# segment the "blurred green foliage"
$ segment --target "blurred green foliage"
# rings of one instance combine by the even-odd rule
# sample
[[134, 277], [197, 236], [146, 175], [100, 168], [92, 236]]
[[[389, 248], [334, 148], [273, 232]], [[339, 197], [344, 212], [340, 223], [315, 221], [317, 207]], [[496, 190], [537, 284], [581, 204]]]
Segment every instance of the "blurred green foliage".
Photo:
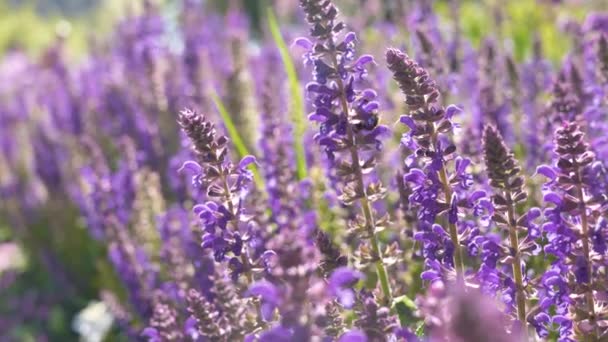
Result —
[[[85, 11], [90, 10], [96, 6], [101, 0], [30, 0], [30, 3], [35, 6], [36, 11], [43, 13], [47, 13], [58, 12], [69, 14], [76, 14], [81, 13]], [[22, 4], [24, 0], [8, 0], [9, 4], [15, 5]]]
[[99, 1], [96, 6], [86, 6], [77, 7], [84, 10], [76, 14], [72, 11], [64, 12], [62, 7], [43, 6], [44, 11], [40, 12], [40, 3], [48, 3], [48, 1], [25, 0], [16, 2], [7, 0], [0, 0], [0, 56], [9, 48], [19, 46], [32, 55], [38, 55], [56, 39], [58, 33], [67, 34], [67, 42], [68, 50], [73, 57], [81, 56], [86, 52], [89, 38], [93, 36], [104, 36], [110, 33], [114, 23], [123, 13], [129, 0], [113, 0]]
[[[133, 6], [135, 2], [126, 0], [84, 1], [56, 1], [28, 0], [24, 1], [0, 0], [0, 55], [9, 47], [17, 45], [22, 47], [31, 54], [36, 55], [53, 42], [58, 31], [70, 31], [67, 42], [70, 53], [74, 56], [81, 56], [86, 52], [87, 42], [91, 36], [107, 36], [117, 19], [124, 15], [126, 9]], [[547, 2], [532, 0], [505, 1], [499, 0], [462, 0], [460, 14], [452, 13], [448, 1], [436, 1], [437, 12], [448, 22], [456, 15], [460, 15], [463, 32], [477, 47], [489, 31], [497, 32], [511, 44], [516, 59], [521, 60], [530, 54], [534, 34], [538, 34], [542, 40], [544, 53], [554, 62], [558, 62], [570, 44], [568, 37], [561, 32], [558, 22], [567, 18], [582, 20], [590, 10], [602, 9], [589, 6], [571, 5], [552, 6]], [[243, 0], [244, 7], [252, 18], [252, 26], [258, 25], [262, 16], [258, 2]], [[228, 2], [216, 0], [219, 10], [224, 10]], [[498, 7], [502, 10], [502, 18], [496, 15]], [[159, 0], [160, 2], [174, 5], [173, 1]], [[499, 26], [499, 30], [493, 30], [494, 26]], [[51, 7], [48, 3], [57, 4]]]
[[[590, 11], [590, 7], [578, 5], [567, 5], [553, 6], [546, 2], [541, 2], [537, 0], [519, 0], [515, 1], [487, 0], [483, 1], [475, 0], [466, 0], [461, 3], [460, 14], [463, 32], [475, 46], [479, 45], [489, 32], [495, 32], [511, 43], [514, 56], [519, 62], [532, 52], [534, 35], [538, 34], [543, 43], [543, 52], [552, 62], [559, 62], [563, 55], [564, 51], [568, 51], [570, 44], [570, 39], [560, 30], [559, 23], [569, 18], [581, 22]], [[437, 11], [447, 20], [457, 14], [451, 13], [448, 1], [441, 1], [436, 4]], [[500, 8], [501, 15], [497, 15]]]

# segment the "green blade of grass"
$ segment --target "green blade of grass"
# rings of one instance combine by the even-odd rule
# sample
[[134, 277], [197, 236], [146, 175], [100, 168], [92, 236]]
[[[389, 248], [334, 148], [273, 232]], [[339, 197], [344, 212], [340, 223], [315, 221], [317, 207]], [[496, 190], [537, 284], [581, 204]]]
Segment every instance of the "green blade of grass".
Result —
[[[221, 117], [239, 157], [242, 158], [250, 154], [230, 116], [225, 106], [213, 88], [209, 92], [210, 97], [217, 109]], [[250, 164], [249, 168], [250, 168], [253, 174], [254, 181], [260, 190], [264, 190], [265, 186], [264, 182], [255, 164]]]
[[287, 76], [292, 102], [291, 117], [294, 127], [294, 148], [296, 159], [296, 166], [298, 179], [303, 179], [307, 177], [307, 171], [306, 158], [303, 139], [306, 129], [304, 108], [300, 85], [296, 70], [290, 55], [286, 44], [283, 38], [275, 15], [269, 6], [267, 10], [268, 23], [271, 34], [280, 54]]

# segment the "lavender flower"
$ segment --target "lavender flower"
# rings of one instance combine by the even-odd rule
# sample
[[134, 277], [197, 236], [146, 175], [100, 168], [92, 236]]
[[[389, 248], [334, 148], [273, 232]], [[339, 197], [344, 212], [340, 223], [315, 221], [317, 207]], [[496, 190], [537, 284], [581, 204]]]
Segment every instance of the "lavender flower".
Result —
[[358, 319], [354, 322], [355, 326], [365, 333], [368, 341], [388, 341], [387, 337], [395, 330], [397, 326], [393, 316], [391, 317], [389, 308], [380, 306], [374, 297], [371, 293], [362, 291], [359, 295], [358, 302], [355, 309]]
[[194, 320], [197, 331], [200, 334], [211, 340], [221, 340], [222, 336], [225, 332], [221, 328], [218, 323], [220, 314], [214, 306], [204, 297], [200, 293], [194, 289], [190, 289], [187, 296], [188, 310], [189, 313]]
[[[428, 0], [362, 0], [350, 31], [331, 0], [271, 1], [285, 38], [297, 36], [308, 22], [311, 38], [294, 40], [306, 50], [303, 63], [311, 68], [309, 75], [280, 62], [289, 55], [280, 41], [277, 48], [260, 29], [255, 2], [186, 0], [167, 11], [153, 0], [143, 0], [137, 12], [128, 12], [109, 40], [94, 38], [78, 64], [67, 64], [67, 39], [63, 33], [34, 61], [12, 42], [0, 64], [0, 134], [0, 242], [21, 247], [29, 262], [22, 265], [14, 258], [0, 258], [0, 330], [4, 339], [66, 340], [63, 318], [73, 317], [83, 299], [101, 299], [117, 323], [106, 339], [182, 341], [523, 341], [534, 327], [539, 340], [608, 341], [608, 215], [608, 139], [605, 134], [608, 115], [608, 15], [591, 12], [583, 24], [570, 19], [565, 29], [573, 49], [546, 39], [552, 23], [543, 20], [531, 33], [531, 57], [522, 52], [521, 30], [489, 30], [480, 48], [469, 39], [471, 6], [456, 0], [440, 5]], [[287, 75], [291, 88], [298, 76], [308, 93], [308, 112], [316, 132], [295, 132], [296, 138], [305, 140], [309, 179], [300, 179], [294, 173], [292, 125], [284, 114], [291, 100], [285, 89]], [[228, 133], [256, 155], [263, 188], [255, 188], [249, 166], [257, 161], [251, 156], [237, 159], [229, 140], [214, 128], [230, 124], [188, 109], [175, 116], [184, 107], [211, 113], [210, 89], [217, 89], [237, 127]], [[405, 36], [416, 61], [395, 48], [386, 53], [387, 68], [378, 68], [371, 55], [359, 55], [358, 50], [382, 52], [391, 44], [403, 45]], [[487, 13], [498, 27], [519, 25], [519, 16], [509, 17], [501, 6], [492, 6]], [[526, 178], [518, 166], [525, 160], [526, 168], [549, 178], [545, 184]], [[405, 110], [395, 131], [383, 126]], [[556, 14], [573, 1], [552, 1]], [[472, 114], [457, 116], [461, 109], [447, 103], [456, 101]], [[564, 57], [560, 70], [551, 68], [556, 57]], [[584, 11], [594, 6], [592, 1], [576, 3]], [[388, 81], [393, 76], [402, 92]], [[304, 15], [294, 13], [298, 3]]]
[[[410, 132], [403, 136], [402, 143], [415, 153], [424, 169], [413, 169], [403, 179], [416, 185], [411, 200], [421, 206], [418, 213], [422, 230], [417, 236], [424, 240], [425, 256], [432, 260], [440, 257], [447, 266], [455, 268], [457, 275], [461, 276], [464, 269], [463, 258], [456, 224], [457, 220], [456, 199], [452, 186], [463, 172], [469, 162], [456, 158], [456, 173], [449, 180], [445, 160], [455, 152], [455, 145], [445, 141], [444, 135], [452, 130], [451, 117], [457, 109], [451, 107], [446, 110], [436, 104], [440, 95], [434, 82], [430, 79], [427, 72], [405, 54], [395, 49], [389, 49], [386, 53], [387, 64], [405, 97], [410, 113], [401, 117], [401, 122], [410, 127]], [[449, 236], [439, 225], [432, 225], [439, 214], [446, 214], [449, 228]]]
[[272, 52], [262, 57], [263, 69], [259, 82], [259, 98], [262, 121], [259, 144], [262, 155], [260, 162], [263, 166], [262, 171], [265, 177], [269, 203], [272, 214], [271, 220], [280, 227], [285, 225], [295, 214], [294, 206], [297, 198], [297, 188], [294, 165], [292, 161], [293, 153], [290, 147], [294, 145], [291, 140], [292, 128], [287, 121], [283, 100], [285, 96], [283, 87], [284, 77], [275, 70], [280, 61], [276, 53]]
[[339, 304], [333, 301], [326, 304], [325, 309], [325, 314], [317, 320], [318, 324], [323, 328], [323, 330], [327, 337], [332, 338], [336, 338], [341, 335], [345, 327], [344, 322], [341, 316]]
[[385, 190], [379, 182], [372, 182], [366, 184], [364, 175], [373, 171], [376, 165], [374, 150], [380, 150], [382, 146], [379, 137], [388, 131], [387, 127], [378, 124], [378, 103], [373, 101], [377, 94], [371, 90], [357, 90], [354, 84], [366, 74], [365, 65], [373, 61], [372, 56], [364, 55], [355, 60], [355, 34], [351, 32], [340, 36], [346, 25], [338, 20], [338, 9], [330, 1], [318, 0], [301, 0], [300, 4], [311, 27], [310, 34], [315, 40], [314, 44], [307, 39], [301, 38], [296, 43], [310, 50], [306, 55], [306, 62], [314, 67], [314, 81], [307, 85], [307, 91], [315, 96], [313, 103], [314, 111], [308, 116], [311, 121], [320, 123], [320, 131], [314, 138], [325, 150], [340, 179], [344, 184], [341, 190], [340, 201], [349, 206], [356, 202], [360, 203], [363, 215], [356, 218], [351, 224], [353, 232], [368, 240], [371, 246], [369, 259], [376, 266], [385, 300], [389, 301], [391, 297], [390, 285], [376, 233], [379, 226], [372, 204], [385, 196]]
[[[551, 316], [552, 322], [560, 325], [560, 337], [565, 340], [582, 339], [600, 339], [606, 334], [604, 320], [605, 310], [598, 302], [598, 286], [594, 281], [597, 277], [598, 267], [596, 253], [604, 251], [602, 239], [593, 239], [594, 232], [601, 230], [604, 220], [599, 213], [603, 211], [605, 195], [594, 195], [593, 188], [597, 186], [597, 178], [588, 177], [589, 171], [593, 166], [595, 157], [584, 140], [584, 135], [576, 123], [564, 123], [555, 133], [555, 153], [557, 158], [556, 167], [540, 166], [537, 172], [549, 178], [544, 197], [544, 201], [555, 206], [546, 209], [544, 214], [548, 221], [543, 227], [549, 241], [544, 252], [555, 255], [556, 259], [551, 269], [544, 274], [542, 282], [545, 288], [541, 293], [541, 306], [543, 313], [536, 315], [536, 321], [544, 321], [550, 307], [555, 307], [555, 314]], [[547, 325], [537, 324], [537, 331], [542, 334]]]
[[507, 148], [502, 137], [496, 128], [486, 125], [483, 135], [484, 158], [491, 186], [497, 190], [492, 198], [495, 209], [493, 220], [498, 224], [507, 228], [509, 243], [503, 248], [509, 251], [505, 260], [512, 265], [513, 282], [516, 294], [517, 314], [520, 324], [526, 324], [526, 297], [525, 269], [521, 259], [531, 250], [535, 248], [534, 238], [533, 234], [528, 235], [525, 241], [520, 241], [520, 236], [525, 224], [532, 214], [517, 216], [516, 205], [526, 200], [528, 194], [523, 190], [524, 180], [519, 174], [521, 170], [511, 151]]
[[226, 254], [232, 253], [229, 263], [235, 280], [242, 274], [246, 274], [249, 284], [253, 281], [253, 269], [255, 265], [250, 259], [245, 248], [251, 233], [250, 219], [245, 214], [242, 199], [252, 179], [252, 174], [245, 167], [256, 160], [250, 156], [243, 158], [237, 167], [227, 160], [227, 146], [228, 140], [225, 136], [216, 137], [215, 127], [203, 116], [189, 110], [185, 110], [180, 113], [179, 122], [182, 129], [192, 142], [194, 153], [199, 162], [189, 161], [184, 164], [182, 169], [186, 169], [193, 173], [193, 185], [202, 187], [209, 198], [217, 200], [195, 206], [193, 210], [204, 223], [203, 248], [212, 248], [215, 260], [220, 262], [225, 260]]
[[[575, 90], [576, 84], [572, 81], [571, 76], [567, 70], [562, 70], [554, 84], [552, 91], [553, 99], [550, 105], [554, 113], [553, 120], [555, 122], [572, 121], [576, 121], [582, 112], [583, 100], [578, 95], [577, 91]], [[572, 66], [571, 73], [576, 73], [576, 69]]]
[[[150, 328], [145, 329], [142, 333], [142, 335], [146, 336], [150, 342], [163, 341], [179, 341], [184, 338], [177, 314], [174, 308], [161, 298], [158, 298], [150, 321]], [[158, 297], [162, 297], [162, 295], [158, 295]]]
[[248, 291], [251, 296], [258, 296], [261, 300], [261, 313], [266, 321], [273, 321], [275, 310], [278, 309], [279, 317], [279, 324], [266, 331], [260, 336], [261, 340], [279, 334], [291, 339], [304, 341], [308, 340], [313, 336], [318, 336], [324, 328], [317, 324], [318, 318], [314, 310], [309, 309], [309, 304], [323, 308], [329, 296], [333, 296], [345, 306], [352, 304], [352, 296], [347, 287], [352, 285], [354, 279], [348, 277], [352, 275], [357, 277], [359, 273], [344, 269], [334, 278], [330, 278], [327, 294], [324, 282], [317, 272], [319, 257], [317, 250], [309, 242], [306, 229], [297, 229], [299, 222], [294, 222], [286, 227], [268, 243], [273, 252], [269, 259], [270, 264], [268, 277], [269, 281], [263, 280], [252, 285]]

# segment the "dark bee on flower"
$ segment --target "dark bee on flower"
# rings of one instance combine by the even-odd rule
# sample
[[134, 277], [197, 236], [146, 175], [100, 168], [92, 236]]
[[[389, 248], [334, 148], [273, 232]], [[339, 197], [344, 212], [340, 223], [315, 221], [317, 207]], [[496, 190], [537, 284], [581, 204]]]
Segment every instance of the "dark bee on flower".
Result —
[[379, 118], [377, 114], [372, 114], [372, 115], [367, 118], [367, 119], [360, 121], [354, 125], [355, 129], [358, 131], [365, 130], [370, 131], [374, 129], [378, 124], [379, 122]]
[[353, 124], [356, 131], [360, 131], [365, 130], [370, 131], [374, 129], [379, 123], [378, 107], [378, 103], [374, 101], [363, 100], [359, 107], [356, 110], [356, 115]]

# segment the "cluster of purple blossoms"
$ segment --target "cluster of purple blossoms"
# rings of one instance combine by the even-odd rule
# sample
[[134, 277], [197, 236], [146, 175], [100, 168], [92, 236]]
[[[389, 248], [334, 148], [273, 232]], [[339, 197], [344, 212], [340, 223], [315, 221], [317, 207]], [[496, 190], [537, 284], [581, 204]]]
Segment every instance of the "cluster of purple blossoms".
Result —
[[[67, 38], [61, 35], [37, 62], [15, 48], [0, 61], [0, 131], [0, 252], [15, 260], [14, 245], [24, 250], [32, 272], [0, 265], [0, 329], [8, 340], [20, 340], [19, 329], [31, 318], [46, 332], [60, 315], [49, 306], [65, 304], [65, 312], [81, 306], [82, 298], [99, 299], [104, 317], [87, 323], [99, 328], [110, 317], [116, 329], [101, 332], [108, 339], [163, 341], [335, 341], [342, 342], [427, 341], [603, 341], [608, 339], [608, 142], [606, 135], [608, 112], [608, 14], [589, 15], [585, 23], [568, 22], [564, 29], [574, 48], [556, 70], [547, 58], [541, 32], [531, 32], [529, 56], [489, 33], [477, 48], [466, 36], [461, 15], [454, 14], [446, 26], [432, 1], [367, 1], [347, 24], [332, 0], [273, 1], [270, 23], [274, 44], [234, 0], [218, 10], [211, 1], [182, 0], [179, 16], [165, 16], [162, 5], [142, 0], [143, 6], [117, 25], [113, 41], [94, 45], [83, 64], [69, 65], [65, 51]], [[308, 25], [308, 38], [296, 38], [293, 45], [304, 49], [303, 64], [294, 66], [273, 17], [280, 19], [285, 37], [298, 37]], [[44, 273], [52, 281], [51, 294], [20, 290], [21, 280]], [[492, 13], [496, 26], [501, 28], [509, 12], [497, 4]], [[308, 111], [309, 128], [291, 115]], [[456, 13], [465, 3], [450, 0], [450, 9]]]
[[246, 247], [250, 240], [252, 225], [243, 205], [245, 196], [252, 179], [252, 172], [246, 169], [248, 165], [255, 162], [255, 157], [246, 155], [236, 166], [229, 160], [227, 143], [228, 139], [224, 136], [216, 136], [215, 126], [203, 116], [190, 110], [185, 110], [180, 113], [179, 123], [185, 133], [191, 140], [196, 161], [186, 161], [181, 170], [187, 170], [192, 173], [192, 182], [194, 187], [202, 187], [209, 201], [194, 206], [193, 211], [201, 220], [203, 226], [202, 247], [213, 249], [214, 259], [218, 262], [224, 261], [227, 254], [232, 253], [228, 261], [232, 272], [232, 277], [237, 278], [244, 273], [250, 278], [254, 267]]
[[314, 138], [324, 150], [341, 184], [339, 199], [345, 206], [359, 205], [362, 213], [356, 215], [349, 224], [351, 233], [365, 241], [359, 247], [358, 256], [364, 264], [375, 264], [385, 302], [390, 302], [392, 295], [381, 248], [377, 237], [387, 219], [379, 216], [374, 207], [374, 203], [384, 198], [386, 190], [374, 172], [376, 165], [376, 152], [382, 149], [380, 138], [388, 132], [388, 127], [379, 124], [379, 103], [375, 100], [377, 93], [370, 89], [361, 90], [356, 87], [367, 75], [366, 64], [373, 63], [373, 56], [365, 55], [356, 58], [355, 52], [356, 36], [354, 32], [342, 33], [347, 25], [339, 20], [337, 7], [331, 1], [309, 0], [301, 0], [300, 4], [311, 27], [310, 32], [314, 42], [304, 38], [297, 39], [296, 44], [306, 48], [305, 63], [313, 67], [313, 81], [306, 86], [307, 91], [314, 96], [312, 103], [314, 110], [309, 116], [309, 120], [319, 123], [319, 131]]
[[553, 306], [556, 314], [552, 315], [543, 312], [535, 317], [537, 329], [542, 337], [547, 335], [547, 326], [552, 323], [559, 326], [559, 333], [563, 340], [592, 339], [600, 339], [606, 336], [605, 323], [605, 310], [601, 296], [601, 285], [595, 285], [603, 279], [604, 257], [606, 253], [605, 219], [602, 214], [605, 210], [606, 195], [595, 193], [592, 188], [603, 186], [594, 169], [601, 167], [595, 160], [595, 156], [584, 139], [584, 134], [576, 123], [566, 123], [555, 132], [555, 146], [556, 162], [554, 167], [540, 166], [537, 172], [548, 178], [544, 193], [544, 200], [547, 205], [544, 214], [547, 221], [543, 226], [548, 242], [544, 248], [546, 253], [555, 256], [555, 260], [542, 278], [542, 289], [540, 293], [540, 306], [545, 309]]
[[[445, 109], [437, 104], [440, 95], [436, 85], [427, 72], [408, 56], [397, 49], [389, 49], [386, 53], [387, 64], [404, 95], [409, 114], [401, 116], [400, 121], [410, 129], [403, 137], [401, 142], [414, 153], [404, 163], [419, 166], [411, 168], [404, 176], [404, 181], [410, 184], [413, 190], [409, 200], [418, 205], [419, 232], [415, 234], [415, 238], [423, 243], [423, 255], [427, 260], [427, 271], [423, 273], [423, 280], [434, 280], [442, 276], [444, 271], [453, 270], [458, 277], [463, 276], [463, 255], [458, 228], [458, 205], [461, 200], [455, 190], [467, 190], [470, 186], [470, 179], [466, 172], [469, 160], [455, 156], [456, 146], [449, 141], [448, 134], [453, 129], [452, 116], [460, 110], [453, 105]], [[448, 231], [434, 221], [443, 213]], [[447, 161], [453, 162], [455, 172], [449, 175], [447, 169]]]

